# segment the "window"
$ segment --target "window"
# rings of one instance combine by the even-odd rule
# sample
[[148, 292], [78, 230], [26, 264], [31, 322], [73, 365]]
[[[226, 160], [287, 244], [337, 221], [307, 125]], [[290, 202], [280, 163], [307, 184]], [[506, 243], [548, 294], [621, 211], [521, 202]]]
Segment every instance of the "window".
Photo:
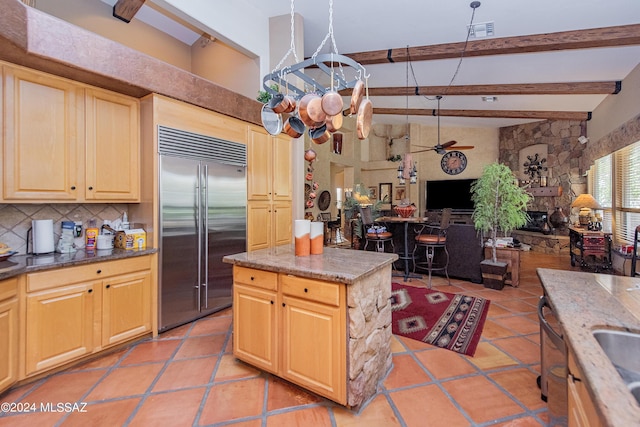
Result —
[[604, 209], [603, 222], [603, 229], [613, 231], [615, 241], [619, 244], [632, 243], [634, 236], [635, 227], [640, 224], [640, 140], [611, 154], [596, 160], [589, 174], [589, 184], [594, 197]]

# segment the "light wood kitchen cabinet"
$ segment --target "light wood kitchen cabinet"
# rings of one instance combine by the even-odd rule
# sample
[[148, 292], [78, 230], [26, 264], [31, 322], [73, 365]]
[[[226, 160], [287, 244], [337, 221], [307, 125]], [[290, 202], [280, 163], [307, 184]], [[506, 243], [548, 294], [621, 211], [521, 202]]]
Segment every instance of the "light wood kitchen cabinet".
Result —
[[134, 98], [102, 90], [87, 88], [85, 92], [86, 174], [84, 199], [88, 201], [139, 201], [140, 173], [139, 101]]
[[12, 278], [0, 281], [0, 393], [7, 389], [17, 381], [18, 375], [18, 302], [17, 296], [18, 284], [17, 278]]
[[321, 281], [242, 267], [234, 266], [234, 355], [243, 361], [268, 371], [339, 403], [346, 404], [346, 292], [344, 284]]
[[103, 282], [102, 299], [102, 347], [107, 347], [151, 331], [151, 300], [150, 271], [117, 276]]
[[247, 178], [248, 198], [247, 223], [247, 247], [249, 251], [291, 243], [292, 239], [292, 206], [291, 139], [287, 136], [271, 136], [258, 127], [250, 126], [248, 140], [248, 161]]
[[25, 363], [27, 376], [61, 365], [67, 362], [91, 353], [93, 349], [94, 300], [96, 283], [89, 282], [77, 284], [29, 294], [26, 299], [26, 344]]
[[568, 360], [568, 368], [569, 372], [568, 377], [568, 427], [600, 427], [603, 425], [593, 403], [592, 399], [586, 386], [583, 380], [584, 375], [578, 367], [575, 361], [575, 357], [569, 351]]
[[140, 170], [139, 104], [137, 99], [85, 85], [69, 80], [21, 67], [4, 64], [3, 69], [4, 93], [3, 120], [5, 124], [3, 167], [3, 200], [13, 202], [85, 202], [104, 201], [139, 202]]
[[24, 299], [26, 303], [24, 315], [25, 329], [24, 347], [19, 350], [23, 357], [22, 373], [24, 378], [43, 372], [151, 331], [151, 256], [143, 256], [37, 272], [27, 274]]
[[80, 185], [77, 179], [79, 169], [83, 171], [85, 167], [79, 168], [83, 153], [78, 150], [81, 127], [83, 103], [82, 88], [71, 81], [27, 69], [3, 66], [4, 92], [4, 115], [5, 131], [3, 165], [3, 199], [13, 201], [73, 201], [77, 199]]

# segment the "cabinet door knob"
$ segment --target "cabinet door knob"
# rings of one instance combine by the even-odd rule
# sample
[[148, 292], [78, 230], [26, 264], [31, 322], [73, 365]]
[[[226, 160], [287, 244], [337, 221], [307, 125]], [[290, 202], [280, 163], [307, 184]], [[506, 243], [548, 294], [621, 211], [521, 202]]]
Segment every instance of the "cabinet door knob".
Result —
[[71, 190], [76, 190], [76, 186], [71, 186]]
[[274, 301], [270, 301], [270, 302], [273, 306], [274, 302]]
[[101, 272], [101, 269], [98, 269], [96, 273], [99, 274], [101, 274], [102, 270]]
[[304, 288], [304, 292], [307, 293], [308, 291], [308, 289], [306, 288]]
[[283, 307], [285, 307], [285, 303], [283, 301], [282, 306]]
[[93, 289], [88, 289], [87, 293], [88, 291], [88, 293], [92, 293]]
[[90, 191], [94, 189], [92, 188], [94, 187], [90, 186], [88, 188]]
[[250, 278], [251, 282], [252, 281], [255, 279], [252, 275]]
[[107, 284], [106, 287], [108, 290], [110, 288], [110, 284]]

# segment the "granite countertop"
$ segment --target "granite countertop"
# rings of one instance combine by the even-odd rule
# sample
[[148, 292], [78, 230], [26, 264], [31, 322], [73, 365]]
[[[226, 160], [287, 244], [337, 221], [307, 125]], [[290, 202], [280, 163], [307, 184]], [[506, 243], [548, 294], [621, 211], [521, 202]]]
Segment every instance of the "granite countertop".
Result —
[[576, 362], [583, 372], [586, 385], [590, 390], [593, 401], [602, 416], [605, 425], [625, 427], [638, 424], [640, 420], [640, 406], [633, 397], [616, 370], [592, 334], [595, 329], [615, 329], [640, 333], [640, 290], [628, 291], [628, 288], [640, 287], [640, 279], [621, 276], [547, 269], [537, 269], [538, 274], [563, 330], [565, 342], [576, 357]]
[[398, 255], [393, 253], [384, 253], [325, 247], [322, 255], [295, 256], [294, 244], [225, 256], [223, 262], [245, 267], [271, 271], [281, 273], [292, 274], [297, 276], [348, 284], [352, 284], [363, 277], [375, 272], [398, 259]]
[[100, 250], [89, 252], [83, 250], [79, 250], [75, 253], [71, 254], [64, 254], [56, 253], [40, 255], [15, 255], [4, 261], [0, 261], [0, 280], [7, 279], [24, 273], [86, 264], [146, 255], [156, 253], [158, 249], [148, 248], [150, 249], [130, 250], [120, 249]]

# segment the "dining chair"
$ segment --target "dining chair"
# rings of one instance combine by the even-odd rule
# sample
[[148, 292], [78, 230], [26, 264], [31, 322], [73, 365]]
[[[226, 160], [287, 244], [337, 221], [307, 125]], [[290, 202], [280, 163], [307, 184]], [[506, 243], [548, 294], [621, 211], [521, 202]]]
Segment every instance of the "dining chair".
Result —
[[385, 224], [375, 222], [372, 212], [371, 206], [358, 206], [359, 210], [363, 229], [363, 235], [365, 238], [365, 243], [362, 249], [367, 250], [368, 243], [373, 241], [376, 245], [375, 250], [378, 252], [385, 252], [385, 243], [391, 243], [392, 252], [395, 253], [395, 249], [393, 241], [393, 234], [389, 231]]
[[[446, 237], [451, 215], [451, 208], [444, 208], [441, 213], [440, 225], [422, 224], [416, 228], [415, 244], [413, 253], [414, 265], [414, 274], [416, 269], [425, 269], [428, 273], [428, 287], [431, 288], [431, 280], [432, 272], [437, 271], [444, 271], [446, 277], [450, 285], [448, 273], [449, 254], [446, 245]], [[424, 248], [425, 252], [426, 261], [416, 262], [416, 256], [417, 250]], [[434, 263], [437, 250], [444, 250], [444, 261]]]

